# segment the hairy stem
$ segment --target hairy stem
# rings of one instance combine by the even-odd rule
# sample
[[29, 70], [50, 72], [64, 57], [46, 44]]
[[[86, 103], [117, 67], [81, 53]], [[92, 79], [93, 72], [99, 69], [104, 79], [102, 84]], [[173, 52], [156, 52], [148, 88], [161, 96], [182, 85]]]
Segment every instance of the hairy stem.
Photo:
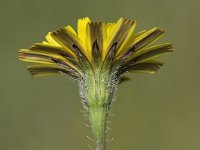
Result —
[[96, 149], [97, 150], [106, 150], [106, 124], [108, 115], [108, 111], [110, 106], [115, 89], [115, 84], [113, 84], [114, 79], [114, 75], [110, 73], [109, 69], [104, 69], [104, 70], [96, 68], [96, 70], [94, 70], [88, 69], [86, 73], [85, 74], [84, 81], [82, 82], [81, 91], [83, 97], [83, 101], [85, 105], [85, 107], [88, 113], [90, 125], [91, 125], [92, 134], [95, 141]]
[[97, 107], [90, 107], [89, 110], [89, 118], [92, 130], [92, 133], [95, 141], [96, 149], [97, 150], [106, 150], [106, 129], [107, 113], [107, 107], [103, 106], [105, 107], [99, 107], [95, 106]]

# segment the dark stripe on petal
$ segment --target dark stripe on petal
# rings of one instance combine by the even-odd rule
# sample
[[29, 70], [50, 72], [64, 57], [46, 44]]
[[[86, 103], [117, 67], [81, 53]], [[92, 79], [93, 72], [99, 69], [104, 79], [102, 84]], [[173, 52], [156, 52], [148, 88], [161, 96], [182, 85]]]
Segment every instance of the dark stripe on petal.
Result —
[[38, 51], [50, 52], [51, 53], [59, 54], [66, 57], [66, 58], [75, 59], [76, 59], [75, 53], [72, 57], [72, 54], [71, 54], [64, 49], [65, 48], [53, 46], [40, 43], [35, 43], [32, 47], [28, 48], [31, 50]]
[[27, 68], [32, 76], [43, 76], [54, 75], [62, 73], [67, 75], [73, 78], [78, 79], [78, 76], [72, 72], [70, 71], [68, 71], [60, 67], [52, 65], [34, 65], [32, 66], [28, 66], [28, 68]]
[[86, 54], [84, 52], [83, 48], [78, 37], [76, 36], [78, 35], [75, 35], [67, 30], [66, 28], [62, 28], [58, 30], [57, 31], [52, 33], [51, 35], [53, 38], [55, 40], [61, 45], [64, 47], [69, 49], [73, 51], [74, 53], [73, 49], [73, 45], [76, 45], [79, 49], [79, 51], [80, 49], [85, 56]]
[[[55, 63], [63, 67], [67, 70], [67, 69], [71, 70], [71, 69], [75, 70], [79, 73], [81, 72], [80, 68], [77, 66], [75, 66], [69, 62], [66, 58], [58, 57], [55, 55], [56, 56], [51, 55], [51, 56], [48, 54], [38, 53], [34, 51], [21, 50], [19, 53], [19, 59], [23, 61], [33, 62], [37, 63], [48, 64], [53, 64]], [[58, 62], [60, 63], [57, 63]]]
[[137, 71], [140, 72], [138, 71], [144, 72], [155, 73], [160, 67], [161, 66], [164, 64], [163, 62], [155, 60], [150, 60], [148, 61], [136, 64], [128, 64], [127, 66], [123, 66], [120, 68], [119, 69], [118, 74], [117, 72], [118, 76], [124, 73], [129, 71], [133, 72]]
[[100, 58], [100, 51], [99, 46], [97, 41], [96, 39], [92, 45], [92, 63], [96, 66], [100, 65], [99, 64]]
[[51, 54], [51, 55], [53, 54], [63, 56], [61, 57], [65, 58], [70, 61], [73, 65], [78, 66], [79, 66], [78, 61], [76, 57], [74, 57], [75, 55], [74, 53], [74, 56], [73, 56], [65, 50], [63, 48], [59, 47], [52, 46], [39, 43], [34, 44], [31, 48], [30, 46], [29, 50], [34, 50], [32, 51], [37, 52], [44, 53], [46, 55]]
[[98, 54], [101, 54], [103, 46], [103, 26], [102, 22], [90, 22], [92, 23], [88, 24], [88, 28], [87, 29], [89, 33], [90, 31], [90, 41], [92, 46], [94, 43], [97, 44], [94, 42], [98, 42], [98, 48], [100, 53]]
[[109, 50], [106, 56], [104, 61], [111, 60], [111, 64], [113, 59], [114, 61], [114, 57], [117, 51], [117, 47], [118, 43], [117, 42], [113, 44]]
[[117, 47], [116, 47], [118, 51], [119, 48], [125, 40], [127, 37], [127, 36], [132, 28], [135, 24], [135, 21], [133, 20], [127, 19], [123, 19], [121, 24], [114, 33], [112, 38], [109, 44], [108, 49], [111, 48], [114, 43], [118, 43]]
[[59, 66], [60, 66], [64, 69], [70, 72], [74, 72], [72, 73], [75, 74], [77, 76], [81, 77], [82, 75], [81, 71], [80, 70], [76, 70], [73, 68], [67, 63], [66, 62], [59, 59], [53, 58], [51, 58], [52, 61]]
[[129, 60], [129, 63], [134, 63], [143, 62], [150, 59], [159, 57], [164, 54], [166, 54], [172, 52], [172, 45], [170, 44], [163, 44], [163, 47], [162, 45], [160, 46], [155, 46], [151, 48], [151, 47], [147, 49], [143, 50], [144, 51], [140, 53], [133, 58]]
[[86, 56], [87, 55], [84, 55], [82, 51], [81, 51], [77, 45], [73, 44], [72, 46], [74, 51], [78, 57], [77, 57], [81, 66], [83, 72], [86, 70], [84, 69], [92, 68], [93, 69], [92, 65]]
[[150, 44], [151, 44], [156, 40], [162, 35], [163, 35], [164, 31], [158, 28], [153, 28], [155, 29], [152, 29], [147, 32], [146, 32], [140, 36], [135, 40], [137, 41], [132, 44], [134, 45], [131, 45], [127, 52], [123, 54], [121, 58], [126, 57], [126, 58], [130, 56], [131, 58], [131, 55], [143, 48], [149, 45]]

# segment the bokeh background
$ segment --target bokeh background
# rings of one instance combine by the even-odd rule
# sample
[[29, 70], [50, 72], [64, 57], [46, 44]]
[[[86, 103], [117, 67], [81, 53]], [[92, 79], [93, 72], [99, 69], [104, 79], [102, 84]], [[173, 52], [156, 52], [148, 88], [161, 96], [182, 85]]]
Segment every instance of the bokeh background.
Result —
[[162, 27], [166, 32], [166, 36], [159, 42], [166, 41], [172, 42], [174, 46], [174, 53], [162, 58], [166, 63], [164, 67], [155, 75], [129, 74], [132, 80], [119, 86], [117, 94], [117, 99], [113, 105], [113, 112], [114, 116], [110, 118], [112, 130], [109, 133], [109, 139], [115, 138], [108, 143], [108, 150], [200, 150], [200, 52], [199, 43], [200, 28], [199, 10], [200, 1], [196, 0], [121, 0], [12, 0], [0, 0], [0, 150], [89, 150], [88, 143], [92, 143], [85, 137], [90, 134], [90, 130], [82, 124], [86, 122], [81, 112], [82, 108], [80, 101], [77, 83], [61, 77], [50, 77], [32, 78], [25, 68], [26, 64], [17, 60], [18, 49], [28, 47], [33, 43], [42, 41], [48, 31], [53, 31], [62, 26], [69, 24], [75, 27], [78, 18], [88, 16], [95, 20], [101, 20], [111, 22], [115, 21], [122, 16], [135, 19], [138, 21], [137, 31], [144, 29], [149, 29], [155, 26]]

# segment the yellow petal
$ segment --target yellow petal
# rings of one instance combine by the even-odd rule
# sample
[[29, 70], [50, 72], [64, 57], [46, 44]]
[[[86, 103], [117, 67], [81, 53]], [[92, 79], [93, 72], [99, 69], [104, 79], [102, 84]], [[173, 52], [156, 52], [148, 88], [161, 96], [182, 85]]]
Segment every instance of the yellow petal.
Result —
[[67, 58], [71, 57], [72, 59], [77, 60], [77, 58], [75, 54], [70, 50], [69, 49], [67, 50], [62, 47], [53, 46], [45, 43], [45, 41], [42, 42], [44, 43], [36, 43], [28, 49], [30, 50], [39, 51], [45, 52], [43, 53], [47, 52], [45, 53], [51, 52], [49, 53], [59, 54], [63, 56], [66, 56]]
[[128, 42], [132, 35], [134, 31], [136, 24], [137, 23], [133, 20], [126, 19], [122, 18], [121, 17], [115, 25], [112, 24], [107, 27], [107, 29], [109, 34], [107, 34], [107, 39], [105, 45], [105, 53], [107, 53], [110, 49], [113, 44], [117, 43], [116, 48], [117, 51], [116, 52], [118, 55], [121, 51], [122, 53], [125, 49], [125, 46], [127, 42]]
[[41, 76], [56, 75], [63, 73], [71, 76], [75, 78], [79, 77], [77, 76], [78, 75], [60, 66], [54, 65], [56, 64], [48, 65], [41, 64], [37, 65], [32, 65], [27, 67], [27, 68], [31, 74], [32, 76], [36, 77]]
[[[104, 24], [101, 22], [92, 22], [88, 24], [87, 30], [88, 38], [87, 37], [88, 41], [88, 48], [90, 48], [91, 52], [89, 52], [90, 56], [91, 57], [92, 57], [91, 55], [93, 50], [92, 48], [95, 41], [97, 40], [98, 45], [99, 55], [101, 55], [103, 47], [103, 28]], [[96, 59], [98, 58], [93, 58]]]
[[88, 48], [87, 43], [87, 27], [88, 23], [90, 23], [91, 22], [89, 18], [88, 17], [84, 17], [86, 18], [78, 19], [77, 28], [77, 33], [79, 38], [83, 44], [84, 49], [87, 51], [87, 46]]
[[84, 50], [83, 44], [80, 40], [77, 35], [73, 30], [72, 32], [72, 28], [70, 26], [66, 26], [68, 27], [61, 28], [55, 32], [51, 33], [51, 37], [65, 49], [67, 50], [73, 54], [74, 49], [73, 45], [75, 45], [80, 49], [82, 53], [86, 55], [85, 52], [85, 48]]
[[53, 53], [41, 51], [36, 51], [25, 49], [21, 49], [19, 52], [19, 59], [23, 61], [30, 62], [45, 64], [55, 64], [52, 60], [52, 58], [55, 59], [62, 61], [66, 64], [74, 69], [78, 72], [79, 72], [77, 67], [73, 64], [66, 58], [61, 56], [61, 55]]
[[143, 34], [148, 31], [145, 30], [141, 31], [137, 33], [133, 33], [127, 41], [127, 43], [126, 41], [122, 50], [119, 50], [121, 51], [116, 54], [116, 58], [114, 59], [119, 59], [122, 55], [123, 57], [123, 53], [124, 54], [128, 51], [131, 46], [139, 36], [143, 35]]
[[116, 24], [107, 24], [106, 27], [106, 31], [107, 35], [106, 33], [106, 38], [103, 44], [102, 59], [104, 60], [106, 55], [111, 47], [116, 41], [115, 39], [118, 32], [119, 31], [123, 21], [123, 18], [120, 18], [117, 22]]
[[61, 47], [61, 45], [54, 40], [51, 35], [51, 32], [50, 32], [46, 35], [46, 39], [49, 44], [53, 46]]
[[137, 45], [138, 50], [141, 48], [143, 48], [153, 43], [161, 37], [164, 33], [164, 31], [156, 27], [154, 28], [150, 30], [149, 30], [140, 36], [138, 36], [132, 44], [133, 45]]
[[136, 26], [136, 22], [132, 20], [130, 20], [127, 24], [126, 26], [128, 26], [125, 33], [121, 36], [123, 37], [124, 35], [125, 39], [126, 40], [122, 41], [122, 43], [117, 52], [117, 54], [118, 54], [122, 53], [126, 50], [128, 41], [130, 41], [130, 39], [132, 39], [134, 34], [133, 33]]

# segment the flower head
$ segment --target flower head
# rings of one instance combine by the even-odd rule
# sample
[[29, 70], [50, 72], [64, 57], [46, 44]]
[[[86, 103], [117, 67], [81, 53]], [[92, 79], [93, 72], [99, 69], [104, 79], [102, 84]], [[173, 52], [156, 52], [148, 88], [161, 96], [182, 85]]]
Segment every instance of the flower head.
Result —
[[116, 87], [117, 83], [122, 82], [128, 79], [124, 74], [127, 72], [131, 72], [156, 73], [159, 68], [163, 65], [163, 62], [157, 60], [157, 58], [164, 54], [172, 53], [172, 46], [170, 43], [166, 43], [152, 46], [152, 44], [160, 38], [165, 32], [161, 29], [156, 27], [152, 29], [135, 33], [136, 22], [133, 20], [121, 18], [115, 23], [93, 22], [88, 17], [78, 20], [77, 32], [70, 26], [63, 27], [53, 32], [49, 32], [46, 36], [46, 40], [41, 43], [36, 43], [28, 49], [21, 49], [19, 52], [19, 60], [36, 63], [36, 65], [27, 66], [32, 76], [54, 75], [57, 74], [63, 74], [80, 81], [82, 97], [85, 108], [88, 110], [93, 133], [97, 143], [102, 143], [105, 128], [105, 123], [107, 112], [109, 109]]
[[63, 27], [54, 32], [49, 32], [46, 37], [46, 40], [41, 43], [36, 43], [28, 49], [21, 49], [19, 52], [19, 60], [37, 63], [36, 65], [30, 66], [27, 68], [33, 76], [50, 75], [63, 73], [73, 78], [79, 79], [83, 79], [85, 70], [90, 69], [96, 70], [96, 69], [107, 67], [111, 70], [115, 68], [116, 77], [120, 77], [124, 73], [129, 71], [132, 72], [136, 72], [155, 73], [163, 63], [154, 59], [161, 55], [166, 54], [172, 51], [172, 45], [169, 43], [162, 44], [150, 47], [150, 45], [161, 37], [164, 32], [162, 29], [156, 28], [135, 33], [134, 30], [137, 23], [133, 20], [121, 18], [115, 23], [92, 22], [89, 18], [78, 19], [77, 32], [70, 26]]

